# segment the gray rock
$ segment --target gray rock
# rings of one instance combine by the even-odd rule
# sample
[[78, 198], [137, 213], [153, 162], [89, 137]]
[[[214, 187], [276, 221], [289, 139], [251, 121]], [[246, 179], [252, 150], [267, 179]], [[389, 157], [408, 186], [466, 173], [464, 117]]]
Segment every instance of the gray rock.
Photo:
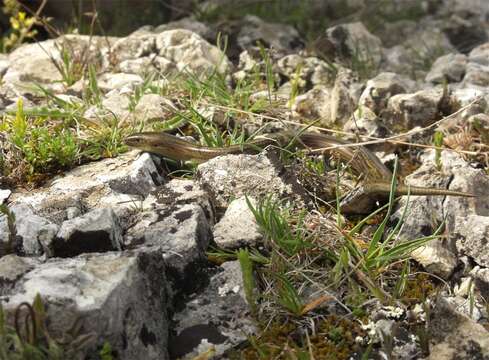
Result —
[[489, 216], [483, 216], [474, 214], [470, 214], [465, 217], [457, 217], [455, 222], [453, 237], [458, 240], [456, 242], [458, 253], [471, 257], [478, 264], [485, 267], [489, 267], [489, 254], [487, 251], [487, 247], [489, 240]]
[[485, 66], [489, 66], [489, 42], [487, 42], [483, 44], [476, 47], [476, 48], [472, 49], [468, 56], [469, 62], [474, 63], [476, 63]]
[[484, 299], [487, 299], [489, 295], [489, 269], [476, 266], [475, 268], [470, 271], [470, 275], [473, 280], [474, 280], [475, 286], [475, 287], [480, 293]]
[[367, 81], [366, 86], [361, 95], [359, 100], [359, 104], [372, 110], [375, 114], [379, 114], [385, 108], [390, 97], [397, 94], [408, 92], [412, 87], [411, 81], [397, 74], [388, 72], [378, 74], [376, 77]]
[[64, 90], [59, 82], [63, 79], [55, 64], [62, 65], [62, 58], [61, 51], [64, 47], [71, 57], [71, 61], [75, 61], [78, 59], [84, 59], [87, 63], [98, 64], [102, 54], [111, 44], [114, 38], [99, 36], [77, 35], [66, 35], [55, 40], [48, 40], [31, 44], [25, 44], [13, 51], [9, 56], [10, 65], [7, 71], [3, 77], [3, 82], [19, 85], [19, 91], [35, 83], [40, 83], [49, 88], [51, 87], [57, 91]]
[[302, 47], [302, 42], [298, 32], [293, 26], [279, 23], [269, 23], [262, 20], [259, 17], [251, 15], [246, 15], [243, 19], [241, 24], [239, 33], [237, 35], [237, 45], [243, 50], [256, 46], [257, 42], [260, 41], [266, 47], [272, 48], [278, 52], [285, 54], [289, 53], [293, 50]]
[[440, 104], [446, 98], [442, 88], [430, 88], [432, 89], [422, 90], [412, 94], [401, 94], [395, 95], [389, 99], [387, 110], [389, 114], [387, 126], [391, 128], [411, 129], [417, 126], [423, 127], [435, 122], [438, 116]]
[[116, 73], [105, 73], [97, 78], [98, 87], [103, 91], [106, 92], [116, 89], [119, 89], [125, 87], [134, 88], [139, 85], [143, 83], [142, 77], [136, 74]]
[[107, 341], [120, 358], [129, 359], [143, 358], [148, 359], [168, 359], [167, 348], [168, 325], [166, 307], [167, 301], [165, 271], [159, 252], [128, 252], [108, 254], [86, 255], [71, 259], [54, 259], [38, 265], [27, 273], [23, 267], [19, 273], [23, 273], [12, 288], [0, 298], [8, 319], [11, 321], [16, 308], [22, 302], [32, 303], [36, 294], [40, 294], [46, 305], [50, 336], [56, 338], [62, 336], [77, 321], [82, 321], [83, 327], [82, 334], [93, 334], [93, 343], [88, 351], [93, 353]]
[[295, 117], [313, 120], [320, 119], [319, 125], [324, 126], [329, 126], [331, 123], [331, 89], [322, 86], [318, 86], [301, 95], [297, 96], [292, 106], [292, 110]]
[[360, 106], [353, 114], [343, 127], [343, 130], [347, 132], [383, 138], [387, 136], [389, 132], [383, 125], [381, 121], [378, 117], [370, 108], [364, 106]]
[[[156, 43], [154, 34], [148, 34], [134, 33], [129, 36], [116, 40], [111, 48], [110, 55], [113, 63], [121, 63], [127, 60], [131, 60], [146, 57], [157, 52], [156, 49]], [[111, 65], [107, 55], [106, 60], [108, 62], [105, 67], [109, 69]]]
[[470, 86], [475, 87], [473, 86], [487, 87], [489, 84], [489, 65], [482, 65], [478, 63], [469, 62], [467, 65], [466, 72], [463, 82], [466, 87]]
[[197, 34], [209, 42], [212, 43], [216, 42], [217, 36], [217, 32], [204, 23], [199, 21], [192, 17], [186, 17], [181, 19], [163, 24], [154, 28], [153, 33], [160, 33], [168, 30], [183, 29], [191, 31]]
[[304, 192], [296, 178], [285, 170], [276, 157], [268, 152], [263, 152], [257, 155], [230, 155], [217, 157], [199, 165], [196, 174], [198, 180], [203, 189], [210, 193], [217, 210], [221, 211], [226, 208], [231, 200], [246, 195], [254, 198], [258, 200], [271, 193], [275, 199], [286, 198], [292, 200], [304, 201]]
[[161, 56], [155, 54], [134, 59], [130, 59], [124, 60], [120, 62], [118, 67], [122, 72], [132, 74], [137, 74], [140, 76], [144, 76], [149, 73], [154, 73], [165, 74], [165, 76], [171, 76], [177, 74], [177, 69], [175, 64], [171, 61]]
[[362, 61], [370, 61], [374, 64], [379, 64], [382, 58], [382, 44], [380, 39], [369, 32], [361, 22], [355, 22], [338, 25], [327, 29], [326, 34], [327, 39], [332, 43], [335, 49], [336, 56], [341, 59], [351, 59], [356, 58]]
[[451, 53], [440, 57], [433, 63], [430, 71], [426, 77], [426, 81], [436, 84], [441, 84], [446, 81], [450, 83], [453, 82], [460, 82], [464, 76], [466, 71], [467, 63], [467, 56], [460, 54], [455, 54]]
[[116, 92], [110, 92], [102, 101], [102, 106], [94, 105], [90, 107], [85, 111], [83, 116], [88, 119], [94, 122], [102, 125], [107, 118], [112, 119], [115, 117], [119, 119], [124, 120], [129, 116], [129, 109], [128, 109], [130, 101], [127, 95]]
[[[223, 249], [235, 249], [240, 247], [255, 246], [263, 239], [263, 236], [252, 212], [248, 206], [245, 196], [231, 202], [223, 217], [214, 227], [213, 233], [214, 235], [214, 240], [219, 247]], [[251, 204], [256, 208], [256, 201], [250, 198]]]
[[157, 248], [163, 255], [165, 262], [172, 271], [172, 275], [180, 281], [185, 280], [192, 276], [192, 267], [205, 259], [205, 253], [211, 238], [211, 227], [202, 208], [196, 204], [175, 205], [168, 207], [155, 203], [153, 209], [143, 210], [133, 219], [134, 225], [127, 230], [124, 236], [124, 243], [127, 248]]
[[[457, 263], [457, 256], [456, 239], [454, 235], [457, 221], [457, 217], [465, 218], [470, 214], [478, 214], [487, 216], [489, 210], [487, 204], [489, 178], [479, 169], [472, 169], [457, 153], [446, 151], [441, 152], [441, 170], [438, 170], [434, 160], [434, 151], [427, 151], [422, 158], [424, 164], [412, 174], [406, 178], [406, 182], [412, 185], [440, 188], [446, 188], [450, 190], [463, 191], [476, 194], [476, 198], [467, 198], [451, 196], [420, 196], [412, 197], [409, 201], [408, 208], [401, 234], [402, 239], [413, 239], [432, 234], [439, 224], [444, 222], [447, 229], [448, 239], [433, 240], [412, 254], [414, 258], [426, 267], [429, 271], [446, 278], [451, 274]], [[401, 207], [396, 214], [396, 218], [400, 216], [402, 209], [406, 204], [406, 196], [400, 203]]]
[[472, 359], [485, 359], [489, 357], [489, 332], [480, 324], [458, 312], [455, 307], [442, 297], [439, 297], [436, 303], [431, 317], [429, 330], [432, 346], [430, 346], [430, 355], [428, 359], [439, 360]]
[[39, 261], [34, 258], [22, 257], [16, 255], [11, 254], [0, 257], [0, 296], [5, 295], [11, 292], [16, 282], [25, 274], [34, 268], [39, 262]]
[[202, 292], [193, 296], [183, 311], [176, 313], [173, 319], [176, 323], [176, 330], [177, 334], [170, 342], [170, 350], [173, 358], [179, 358], [186, 355], [186, 358], [193, 358], [208, 349], [211, 344], [215, 345], [216, 355], [220, 356], [228, 349], [246, 340], [249, 335], [255, 334], [257, 330], [254, 322], [250, 314], [249, 307], [245, 299], [241, 269], [238, 261], [225, 262], [220, 268], [220, 272], [213, 276], [208, 287]]
[[290, 54], [278, 60], [276, 65], [278, 71], [289, 79], [298, 82], [299, 87], [306, 87], [324, 86], [330, 84], [334, 81], [334, 72], [332, 67], [333, 66], [318, 58], [314, 57], [303, 57], [297, 54]]
[[144, 94], [139, 100], [134, 109], [132, 114], [133, 118], [139, 121], [160, 120], [165, 120], [170, 112], [177, 110], [175, 106], [172, 101], [160, 95], [156, 94]]
[[176, 64], [176, 68], [180, 71], [184, 70], [190, 71], [199, 76], [203, 76], [217, 69], [218, 72], [225, 74], [230, 70], [231, 64], [225, 55], [217, 47], [210, 44], [198, 35], [190, 31], [181, 29], [166, 31], [156, 35], [156, 48], [159, 55], [171, 61]]
[[84, 212], [97, 208], [109, 207], [113, 209], [122, 222], [132, 213], [136, 211], [138, 203], [162, 182], [160, 171], [152, 157], [146, 153], [139, 155], [139, 151], [133, 151], [114, 158], [106, 159], [81, 166], [69, 171], [62, 177], [54, 179], [50, 185], [27, 193], [15, 193], [11, 195], [12, 204], [30, 204], [37, 215], [42, 216], [59, 225], [68, 218], [67, 213], [68, 208], [77, 208]]
[[122, 230], [117, 217], [112, 209], [104, 208], [100, 208], [91, 211], [79, 217], [63, 222], [55, 238], [49, 243], [42, 244], [48, 257], [73, 257], [82, 253], [101, 252], [105, 252], [113, 250], [121, 250], [122, 238]]
[[33, 208], [25, 204], [17, 204], [10, 206], [10, 209], [15, 216], [15, 224], [16, 234], [21, 243], [21, 249], [19, 250], [22, 254], [29, 255], [41, 255], [43, 251], [42, 244], [51, 242], [58, 230], [58, 226], [45, 218], [34, 214]]

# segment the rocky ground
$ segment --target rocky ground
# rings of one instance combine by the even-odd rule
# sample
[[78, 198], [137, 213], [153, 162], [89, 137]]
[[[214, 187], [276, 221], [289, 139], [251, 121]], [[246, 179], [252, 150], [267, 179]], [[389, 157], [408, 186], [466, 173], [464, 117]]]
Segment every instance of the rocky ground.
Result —
[[[489, 4], [481, 0], [420, 1], [422, 12], [415, 17], [391, 18], [374, 31], [363, 16], [328, 26], [314, 42], [310, 42], [291, 25], [267, 22], [251, 15], [222, 24], [206, 23], [190, 17], [156, 27], [146, 26], [123, 38], [72, 34], [24, 46], [0, 57], [0, 205], [0, 299], [8, 326], [27, 342], [29, 312], [36, 310], [39, 344], [54, 342], [63, 347], [66, 358], [144, 359], [330, 359], [367, 358], [400, 359], [489, 359], [489, 182], [487, 157], [489, 141]], [[336, 195], [326, 197], [324, 186], [336, 187], [336, 166], [305, 154], [269, 148], [257, 155], [225, 155], [200, 164], [183, 164], [123, 146], [123, 137], [140, 130], [169, 131], [192, 137], [211, 147], [238, 143], [253, 134], [307, 126], [310, 131], [327, 131], [354, 142], [364, 142], [391, 168], [398, 157], [404, 183], [475, 193], [475, 198], [444, 196], [403, 197], [367, 219], [336, 213]], [[342, 188], [358, 184], [346, 170], [341, 175]]]

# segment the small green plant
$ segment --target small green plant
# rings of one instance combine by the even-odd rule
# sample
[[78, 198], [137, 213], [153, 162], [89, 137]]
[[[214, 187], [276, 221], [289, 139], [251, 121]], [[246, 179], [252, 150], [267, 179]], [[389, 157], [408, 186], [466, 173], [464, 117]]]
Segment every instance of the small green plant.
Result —
[[435, 164], [439, 172], [442, 168], [442, 166], [441, 155], [442, 150], [441, 148], [443, 145], [444, 136], [442, 132], [437, 131], [434, 135], [433, 141], [435, 148], [436, 146], [435, 153]]
[[239, 261], [241, 267], [245, 296], [252, 313], [255, 317], [257, 314], [257, 300], [255, 294], [255, 288], [256, 288], [253, 271], [253, 262], [251, 258], [248, 250], [244, 249], [240, 249], [237, 253], [237, 257]]
[[14, 162], [14, 167], [24, 163], [27, 167], [27, 175], [32, 178], [35, 174], [52, 172], [64, 168], [72, 166], [78, 159], [79, 146], [75, 137], [69, 129], [63, 126], [52, 126], [48, 118], [43, 117], [35, 118], [31, 118], [24, 112], [22, 99], [18, 101], [17, 111], [14, 116], [5, 115], [0, 123], [0, 127], [7, 135], [7, 139], [21, 155], [20, 159], [11, 157]]
[[299, 294], [295, 288], [290, 280], [284, 275], [280, 274], [276, 274], [275, 276], [277, 280], [278, 292], [278, 303], [288, 310], [292, 314], [296, 316], [301, 316], [304, 306]]
[[292, 229], [289, 223], [290, 215], [287, 211], [280, 209], [276, 201], [269, 197], [259, 203], [256, 207], [246, 197], [247, 204], [254, 216], [258, 224], [264, 233], [266, 238], [272, 245], [276, 246], [290, 256], [293, 255], [309, 246], [306, 236], [306, 232], [302, 226], [302, 217], [300, 214], [295, 229]]

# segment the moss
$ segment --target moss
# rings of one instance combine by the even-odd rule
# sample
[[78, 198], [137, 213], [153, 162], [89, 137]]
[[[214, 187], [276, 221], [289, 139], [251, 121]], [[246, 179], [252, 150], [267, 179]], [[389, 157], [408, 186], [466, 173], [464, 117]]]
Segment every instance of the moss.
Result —
[[316, 325], [316, 335], [309, 335], [310, 350], [308, 346], [308, 342], [304, 334], [304, 330], [291, 323], [283, 324], [275, 324], [271, 326], [257, 337], [250, 338], [250, 344], [246, 348], [230, 357], [232, 359], [282, 359], [299, 358], [300, 354], [311, 353], [317, 359], [348, 359], [355, 354], [361, 354], [365, 349], [354, 340], [358, 337], [364, 337], [366, 334], [361, 328], [359, 323], [351, 320], [334, 315], [330, 315], [320, 321]]
[[425, 273], [418, 273], [407, 280], [405, 289], [402, 296], [401, 300], [404, 302], [410, 303], [414, 301], [419, 302], [427, 298], [436, 291], [436, 285], [433, 281], [432, 277]]

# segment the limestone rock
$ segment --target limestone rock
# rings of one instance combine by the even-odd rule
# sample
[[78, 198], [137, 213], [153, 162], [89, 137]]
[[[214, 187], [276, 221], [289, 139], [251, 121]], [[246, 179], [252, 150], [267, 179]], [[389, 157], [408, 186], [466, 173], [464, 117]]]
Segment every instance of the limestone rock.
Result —
[[465, 74], [467, 65], [467, 57], [462, 54], [455, 54], [451, 53], [438, 58], [433, 64], [430, 71], [426, 77], [426, 81], [436, 84], [441, 84], [445, 81], [449, 82], [457, 82], [461, 81]]
[[[214, 240], [219, 247], [223, 249], [234, 249], [247, 246], [256, 246], [259, 241], [262, 240], [263, 236], [252, 212], [248, 206], [246, 198], [242, 197], [231, 202], [222, 218], [214, 227], [213, 233], [214, 235]], [[249, 199], [252, 205], [256, 208], [256, 201]]]
[[45, 249], [48, 256], [53, 257], [73, 257], [82, 253], [101, 252], [105, 252], [113, 250], [121, 250], [122, 240], [122, 230], [117, 217], [112, 209], [104, 208], [100, 208], [91, 211], [81, 216], [63, 222], [56, 236], [52, 242], [46, 245]]

